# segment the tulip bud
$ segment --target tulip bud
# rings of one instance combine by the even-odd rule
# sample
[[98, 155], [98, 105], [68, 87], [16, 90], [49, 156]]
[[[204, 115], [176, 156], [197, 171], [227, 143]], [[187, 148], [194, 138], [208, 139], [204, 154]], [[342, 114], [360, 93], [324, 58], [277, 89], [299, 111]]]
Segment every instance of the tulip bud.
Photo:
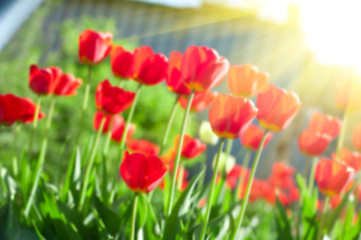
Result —
[[218, 141], [219, 137], [213, 132], [210, 123], [207, 121], [203, 121], [200, 126], [199, 133], [200, 139], [204, 142], [211, 145], [216, 145]]

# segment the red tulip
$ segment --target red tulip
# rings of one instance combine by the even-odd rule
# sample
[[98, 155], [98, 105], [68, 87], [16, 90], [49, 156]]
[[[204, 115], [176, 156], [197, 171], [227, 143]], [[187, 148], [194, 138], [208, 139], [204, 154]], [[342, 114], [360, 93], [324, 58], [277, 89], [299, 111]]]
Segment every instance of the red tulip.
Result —
[[111, 86], [110, 82], [106, 79], [98, 84], [96, 91], [96, 104], [97, 108], [109, 114], [116, 114], [120, 113], [130, 107], [133, 102], [135, 95], [133, 92], [123, 90], [123, 89], [115, 86]]
[[79, 78], [75, 78], [72, 74], [62, 74], [55, 83], [54, 94], [60, 96], [72, 96], [76, 94], [77, 93], [76, 91], [79, 86], [81, 86], [82, 82], [83, 81]]
[[56, 67], [40, 68], [39, 68], [35, 65], [31, 65], [30, 68], [29, 81], [29, 85], [33, 92], [40, 94], [48, 95], [52, 93], [54, 89], [55, 85], [62, 73], [62, 70]]
[[357, 76], [352, 76], [345, 79], [341, 79], [336, 83], [335, 94], [335, 98], [336, 104], [340, 109], [345, 110], [352, 112], [356, 112], [361, 110], [360, 91], [361, 93], [361, 78]]
[[243, 167], [239, 165], [235, 165], [232, 169], [227, 175], [226, 178], [226, 182], [227, 186], [231, 189], [233, 189], [238, 186], [237, 185], [240, 177], [243, 181], [241, 183], [241, 188], [245, 188], [243, 189], [245, 190], [248, 180], [250, 172], [251, 171], [247, 168], [243, 168]]
[[121, 47], [117, 46], [113, 48], [111, 55], [112, 72], [113, 70], [114, 75], [123, 78], [131, 78], [136, 81], [142, 84], [149, 85], [154, 85], [159, 83], [163, 81], [167, 78], [167, 70], [168, 64], [167, 59], [164, 55], [160, 54], [155, 54], [150, 46], [143, 46], [132, 51], [126, 51]]
[[107, 32], [104, 33], [95, 31], [90, 29], [88, 29], [84, 31], [79, 35], [79, 61], [84, 64], [96, 64], [102, 61], [110, 53], [113, 35], [111, 33]]
[[317, 164], [315, 174], [315, 178], [319, 188], [322, 193], [329, 196], [333, 196], [340, 193], [345, 187], [353, 175], [354, 171], [353, 169], [349, 167], [344, 163], [334, 160], [323, 158]]
[[250, 64], [246, 64], [239, 66], [232, 66], [229, 68], [228, 79], [228, 86], [232, 94], [236, 96], [240, 96], [244, 97], [249, 98], [257, 94], [262, 91], [265, 86], [268, 79], [268, 73], [260, 71], [257, 67]]
[[[251, 124], [243, 131], [240, 138], [241, 138], [241, 144], [246, 147], [252, 150], [257, 150], [261, 142], [262, 138], [264, 134], [264, 130], [255, 125]], [[269, 133], [266, 134], [265, 141], [263, 146], [263, 150], [264, 149], [273, 137], [273, 134], [269, 132]]]
[[[197, 157], [206, 150], [206, 144], [202, 143], [199, 139], [193, 138], [192, 137], [188, 135], [184, 135], [183, 143], [182, 147], [181, 156], [186, 159], [192, 159]], [[177, 149], [179, 144], [179, 140], [180, 136], [178, 134], [175, 139], [174, 144], [175, 148]]]
[[213, 49], [204, 46], [200, 47], [196, 46], [191, 46], [186, 49], [182, 59], [181, 66], [182, 79], [189, 89], [197, 91], [203, 91], [211, 88], [219, 84], [223, 79], [227, 73], [229, 68], [229, 63], [227, 59], [223, 57], [219, 57], [217, 52]]
[[[346, 148], [342, 148], [340, 151], [338, 160], [345, 163], [347, 165], [355, 170], [355, 172], [361, 170], [361, 154], [355, 151], [351, 151]], [[333, 154], [333, 159], [336, 159], [336, 154]]]
[[211, 125], [212, 129], [217, 136], [224, 138], [236, 138], [240, 136], [242, 130], [250, 124], [257, 114], [257, 110], [251, 101], [247, 99], [240, 97], [236, 97], [229, 95], [223, 94], [219, 94], [213, 102], [209, 111], [209, 118]]
[[261, 126], [269, 130], [274, 131], [280, 131], [286, 128], [291, 122], [296, 115], [300, 108], [301, 104], [298, 97], [295, 93], [291, 91], [287, 91], [276, 87], [272, 85], [269, 85], [268, 89], [263, 92], [259, 93], [257, 97], [257, 103], [258, 113], [257, 117], [259, 122]]
[[143, 139], [139, 140], [133, 139], [129, 139], [126, 143], [127, 148], [133, 152], [137, 152], [147, 156], [157, 156], [159, 155], [160, 147], [149, 141]]
[[163, 179], [167, 171], [167, 169], [163, 163], [162, 160], [155, 156], [146, 156], [140, 153], [136, 153], [130, 154], [127, 152], [125, 152], [125, 156], [123, 161], [120, 167], [120, 173], [123, 179], [129, 188], [134, 192], [147, 193], [151, 192]]
[[[8, 94], [2, 95], [0, 93], [0, 124], [4, 124], [9, 126], [18, 121], [25, 123], [29, 123], [33, 121], [36, 109], [36, 104], [29, 100], [31, 99], [18, 97], [12, 94]], [[38, 119], [42, 119], [45, 115], [39, 111]]]
[[308, 129], [314, 132], [319, 132], [323, 134], [327, 134], [333, 138], [339, 135], [341, 128], [342, 123], [340, 119], [328, 115], [317, 112], [312, 115], [310, 120]]
[[295, 170], [293, 167], [281, 162], [275, 162], [273, 165], [271, 176], [269, 178], [270, 183], [275, 187], [282, 189], [288, 189], [294, 186], [295, 184], [293, 177]]
[[189, 95], [192, 91], [183, 83], [182, 79], [182, 75], [180, 67], [181, 67], [182, 55], [180, 52], [175, 51], [170, 54], [169, 63], [167, 71], [167, 76], [166, 83], [168, 87], [169, 90], [177, 94], [182, 95]]
[[123, 78], [130, 78], [131, 76], [131, 70], [133, 63], [133, 53], [126, 50], [121, 46], [117, 46], [113, 45], [110, 55], [112, 72], [116, 77]]
[[[106, 118], [102, 131], [103, 133], [107, 133], [109, 131], [109, 127], [111, 118], [112, 118], [111, 136], [112, 140], [119, 142], [120, 142], [125, 126], [125, 122], [122, 116], [118, 115], [106, 115], [102, 112], [101, 111], [97, 111], [94, 116], [93, 126], [96, 131], [99, 129], [101, 122], [104, 117], [106, 117]], [[128, 127], [127, 138], [128, 140], [133, 135], [135, 130], [135, 125], [131, 123]]]
[[326, 149], [332, 140], [331, 136], [320, 132], [316, 132], [312, 130], [307, 129], [302, 132], [299, 137], [298, 140], [300, 151], [306, 155], [315, 156], [321, 155]]
[[352, 135], [352, 140], [353, 146], [357, 149], [361, 149], [361, 123], [358, 123], [354, 128]]
[[339, 194], [337, 195], [332, 196], [330, 200], [330, 204], [332, 208], [332, 209], [336, 209], [341, 202], [342, 200], [341, 196]]
[[[200, 92], [196, 92], [192, 101], [190, 112], [200, 112], [206, 109], [214, 100], [218, 93], [207, 90], [206, 91]], [[187, 109], [186, 108], [188, 104], [188, 99], [185, 97], [180, 97], [178, 102], [183, 109]]]

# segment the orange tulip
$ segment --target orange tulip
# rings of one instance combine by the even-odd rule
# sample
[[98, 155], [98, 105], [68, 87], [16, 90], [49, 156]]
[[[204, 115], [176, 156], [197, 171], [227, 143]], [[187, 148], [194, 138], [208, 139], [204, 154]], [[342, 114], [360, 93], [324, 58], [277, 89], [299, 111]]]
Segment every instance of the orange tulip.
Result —
[[[361, 154], [355, 151], [351, 151], [346, 148], [342, 148], [340, 151], [338, 160], [345, 163], [347, 165], [354, 169], [355, 171], [359, 171], [361, 168]], [[333, 158], [335, 159], [336, 158], [336, 154], [333, 154]]]
[[291, 122], [298, 112], [301, 106], [301, 103], [298, 97], [294, 92], [285, 90], [274, 86], [269, 84], [267, 90], [258, 94], [257, 99], [257, 103], [258, 113], [257, 117], [259, 122], [261, 126], [269, 130], [274, 131], [280, 131], [286, 128]]
[[111, 43], [113, 37], [111, 33], [107, 32], [104, 33], [95, 31], [90, 29], [83, 31], [79, 36], [79, 61], [84, 64], [96, 64], [100, 62], [105, 58], [106, 58], [109, 53], [111, 49]]
[[268, 79], [268, 73], [260, 71], [257, 67], [250, 64], [246, 64], [239, 66], [231, 66], [229, 70], [228, 77], [228, 86], [232, 94], [238, 96], [249, 98], [253, 96], [262, 91], [265, 86]]
[[231, 95], [225, 94], [219, 94], [216, 98], [212, 104], [209, 113], [209, 119], [213, 132], [220, 137], [225, 138], [238, 138], [240, 135], [242, 130], [250, 124], [257, 114], [257, 110], [251, 101], [247, 99], [240, 97], [235, 97]]
[[170, 55], [168, 68], [167, 72], [167, 76], [166, 83], [169, 90], [177, 94], [182, 95], [188, 95], [192, 92], [191, 91], [184, 83], [182, 79], [182, 75], [180, 67], [181, 67], [182, 55], [180, 52], [173, 51]]
[[183, 82], [186, 84], [189, 89], [196, 91], [203, 91], [211, 88], [219, 84], [223, 79], [227, 73], [229, 68], [229, 63], [227, 59], [223, 57], [219, 57], [218, 53], [213, 49], [203, 46], [189, 46], [186, 50], [183, 56], [181, 64], [181, 70]]
[[352, 135], [352, 140], [353, 146], [357, 149], [361, 150], [361, 123], [358, 123], [354, 128]]
[[[240, 138], [241, 140], [241, 144], [246, 147], [252, 150], [256, 151], [258, 148], [261, 142], [264, 132], [265, 131], [255, 125], [251, 124], [243, 131]], [[266, 135], [265, 140], [263, 147], [263, 149], [264, 149], [273, 137], [273, 133], [268, 132]]]
[[336, 106], [345, 111], [356, 112], [361, 110], [361, 99], [360, 95], [361, 89], [361, 77], [357, 76], [352, 76], [345, 79], [340, 79], [336, 84], [335, 92], [335, 96]]
[[327, 134], [333, 138], [339, 135], [341, 128], [342, 122], [340, 119], [324, 114], [317, 112], [315, 112], [311, 117], [308, 129], [314, 132], [319, 132], [323, 134]]
[[326, 134], [321, 133], [306, 129], [300, 135], [298, 139], [298, 143], [299, 145], [300, 151], [306, 155], [313, 156], [317, 156], [322, 154], [326, 149], [330, 143], [332, 139], [332, 137]]
[[[214, 100], [218, 93], [210, 91], [211, 90], [205, 90], [207, 91], [200, 92], [196, 92], [195, 94], [192, 102], [190, 111], [193, 112], [200, 112], [206, 109]], [[178, 101], [178, 102], [183, 109], [186, 109], [188, 102], [188, 101], [187, 97], [180, 97]]]
[[324, 194], [328, 196], [333, 196], [341, 193], [341, 192], [345, 187], [353, 175], [354, 171], [353, 169], [349, 167], [344, 163], [339, 161], [322, 158], [317, 164], [315, 174], [315, 178], [318, 185], [320, 191]]

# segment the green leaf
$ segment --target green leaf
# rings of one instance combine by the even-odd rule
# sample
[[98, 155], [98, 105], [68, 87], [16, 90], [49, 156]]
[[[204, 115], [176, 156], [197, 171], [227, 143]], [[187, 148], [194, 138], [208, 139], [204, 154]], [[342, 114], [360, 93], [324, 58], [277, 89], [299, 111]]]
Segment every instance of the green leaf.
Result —
[[277, 197], [276, 205], [277, 209], [276, 213], [276, 217], [277, 235], [277, 239], [293, 239], [291, 229], [291, 225], [292, 225], [288, 217], [287, 216], [286, 210], [285, 208], [279, 200]]
[[199, 180], [204, 173], [204, 169], [201, 172], [196, 175], [188, 185], [187, 187], [180, 196], [172, 210], [171, 214], [170, 215], [166, 220], [163, 238], [164, 240], [175, 239], [175, 237], [180, 228], [180, 217], [189, 211], [189, 208], [192, 203], [192, 195], [196, 185]]
[[147, 219], [148, 213], [148, 202], [147, 198], [144, 194], [140, 194], [138, 195], [137, 210], [137, 214], [136, 218], [137, 222], [137, 229], [139, 229], [143, 227]]
[[94, 200], [94, 205], [99, 215], [99, 216], [102, 220], [103, 221], [108, 232], [113, 236], [119, 231], [120, 227], [120, 222], [121, 220], [117, 213], [111, 209], [105, 204], [97, 197], [95, 197]]

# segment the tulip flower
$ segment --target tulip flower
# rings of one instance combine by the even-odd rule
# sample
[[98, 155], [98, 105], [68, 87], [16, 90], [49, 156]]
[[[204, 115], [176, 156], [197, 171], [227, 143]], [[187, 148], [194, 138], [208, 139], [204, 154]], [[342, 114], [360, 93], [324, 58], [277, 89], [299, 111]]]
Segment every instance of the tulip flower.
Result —
[[352, 76], [345, 79], [340, 79], [336, 84], [335, 92], [335, 96], [336, 106], [345, 111], [356, 112], [361, 110], [360, 91], [361, 93], [361, 78], [357, 76]]
[[142, 193], [149, 193], [161, 182], [167, 171], [167, 169], [163, 163], [162, 160], [155, 156], [147, 156], [140, 153], [136, 153], [130, 154], [126, 151], [124, 155], [125, 155], [120, 167], [120, 173], [123, 179], [127, 185], [132, 191]]
[[[196, 92], [192, 101], [190, 111], [193, 112], [200, 112], [206, 109], [214, 100], [218, 93], [207, 90], [207, 91], [200, 92]], [[180, 97], [178, 101], [180, 105], [183, 109], [186, 109], [188, 103], [188, 99], [185, 97]]]
[[[361, 170], [361, 154], [355, 151], [351, 151], [346, 148], [342, 148], [340, 151], [338, 160], [345, 163], [348, 166], [354, 169], [355, 172]], [[333, 159], [337, 158], [336, 157], [336, 154], [332, 154]]]
[[116, 114], [120, 113], [128, 108], [132, 105], [135, 95], [133, 92], [127, 91], [115, 86], [111, 86], [110, 82], [106, 79], [98, 84], [96, 91], [96, 105], [98, 109], [103, 111], [109, 114]]
[[75, 78], [72, 74], [62, 74], [55, 83], [55, 86], [53, 92], [55, 95], [62, 96], [72, 96], [76, 94], [77, 92], [76, 93], [77, 88], [81, 86], [82, 82], [83, 81], [79, 78]]
[[339, 135], [341, 130], [342, 122], [340, 119], [324, 114], [317, 112], [312, 115], [310, 120], [308, 129], [314, 132], [319, 132], [323, 134], [327, 134], [333, 138]]
[[83, 31], [79, 36], [79, 61], [84, 64], [88, 64], [92, 65], [100, 62], [107, 57], [110, 52], [111, 48], [112, 40], [113, 37], [111, 33], [107, 32], [104, 33], [95, 31], [90, 29]]
[[231, 95], [221, 94], [216, 97], [215, 102], [213, 102], [209, 111], [209, 119], [213, 130], [216, 135], [223, 138], [236, 138], [240, 136], [242, 130], [250, 124], [257, 114], [257, 110], [251, 101], [247, 99], [240, 97], [235, 97]]
[[[243, 131], [240, 137], [242, 145], [252, 150], [256, 151], [258, 148], [261, 142], [262, 138], [264, 134], [264, 130], [263, 130], [257, 126], [251, 124]], [[273, 133], [268, 132], [266, 135], [265, 140], [263, 147], [263, 149], [264, 149], [273, 137]]]
[[260, 125], [266, 129], [277, 132], [282, 130], [286, 128], [291, 122], [296, 115], [300, 108], [301, 104], [298, 97], [295, 93], [291, 91], [287, 91], [276, 87], [272, 85], [268, 85], [268, 89], [263, 92], [259, 93], [257, 97], [257, 101], [256, 105], [259, 111], [257, 117]]
[[133, 152], [134, 153], [135, 152], [140, 153], [146, 156], [158, 156], [159, 154], [160, 149], [159, 146], [149, 141], [143, 139], [139, 140], [133, 139], [128, 139], [126, 143], [127, 148]]
[[130, 78], [140, 83], [146, 85], [154, 85], [159, 83], [163, 81], [167, 78], [167, 70], [168, 64], [167, 59], [164, 55], [160, 54], [155, 54], [150, 46], [143, 46], [132, 51], [127, 51], [123, 48], [119, 46], [113, 46], [113, 49], [111, 53], [111, 60], [112, 70], [115, 76], [123, 78]]
[[323, 133], [312, 131], [314, 130], [305, 129], [300, 135], [298, 139], [298, 143], [299, 145], [300, 151], [306, 155], [313, 156], [317, 156], [322, 154], [326, 149], [332, 140], [332, 136]]
[[243, 182], [242, 180], [244, 187], [243, 187], [245, 190], [246, 186], [245, 182], [248, 181], [249, 173], [250, 175], [250, 170], [247, 168], [243, 168], [243, 167], [239, 165], [235, 165], [226, 176], [226, 182], [227, 186], [231, 189], [233, 189], [237, 186], [239, 178], [241, 177], [243, 178]]
[[207, 121], [202, 121], [199, 128], [199, 134], [201, 141], [202, 141], [208, 144], [212, 145], [216, 145], [219, 139], [217, 135], [213, 133], [210, 123]]
[[342, 200], [341, 196], [338, 194], [333, 196], [332, 196], [330, 200], [330, 204], [332, 209], [336, 209], [341, 202]]
[[182, 55], [180, 52], [175, 51], [170, 54], [169, 63], [167, 71], [167, 76], [166, 83], [169, 90], [177, 94], [182, 95], [189, 95], [192, 91], [183, 83], [182, 79], [182, 75], [180, 67], [181, 67]]
[[315, 178], [318, 185], [320, 191], [324, 194], [328, 196], [333, 196], [341, 193], [341, 192], [345, 187], [353, 175], [354, 171], [352, 168], [347, 166], [346, 164], [339, 161], [322, 158], [317, 164], [315, 174]]
[[[182, 147], [181, 156], [186, 159], [192, 159], [197, 157], [201, 154], [206, 150], [206, 144], [202, 143], [199, 139], [193, 138], [192, 137], [188, 135], [184, 135], [183, 143]], [[178, 147], [179, 143], [179, 135], [177, 135], [174, 142], [174, 146], [177, 147]]]
[[361, 123], [358, 123], [354, 128], [352, 135], [352, 143], [355, 148], [360, 150], [361, 148]]
[[[36, 109], [36, 104], [32, 102], [32, 100], [25, 98], [19, 97], [12, 94], [8, 94], [2, 95], [0, 93], [0, 124], [4, 124], [10, 126], [15, 122], [19, 121], [23, 123], [28, 123], [33, 122]], [[45, 115], [39, 111], [37, 118], [38, 120], [44, 117]]]
[[293, 178], [294, 172], [295, 174], [295, 170], [293, 167], [281, 162], [276, 162], [273, 164], [271, 176], [269, 178], [270, 183], [274, 186], [283, 189], [288, 189], [294, 186], [295, 184]]
[[196, 46], [189, 46], [186, 50], [182, 58], [181, 66], [181, 70], [182, 76], [183, 81], [188, 88], [195, 91], [204, 91], [213, 87], [219, 84], [227, 74], [229, 67], [229, 63], [227, 59], [223, 57], [219, 57], [217, 52], [213, 49], [203, 46], [202, 47]]
[[260, 71], [257, 67], [250, 64], [246, 64], [238, 66], [230, 66], [228, 76], [228, 86], [232, 94], [236, 96], [241, 96], [247, 98], [249, 98], [257, 94], [264, 89], [268, 79], [268, 73]]
[[[100, 111], [97, 111], [94, 116], [93, 123], [93, 128], [97, 131], [98, 131], [102, 120], [105, 116], [105, 121], [104, 125], [102, 129], [102, 133], [106, 134], [109, 130], [110, 123], [112, 118], [111, 133], [111, 137], [114, 141], [118, 141], [119, 142], [121, 137], [124, 130], [125, 124], [123, 117], [119, 115], [107, 115]], [[131, 124], [127, 134], [127, 139], [131, 138], [135, 130], [135, 125]]]
[[62, 75], [62, 70], [56, 67], [40, 68], [39, 67], [35, 65], [31, 65], [30, 68], [29, 81], [29, 85], [33, 92], [42, 95], [47, 95], [52, 94], [56, 83], [61, 75]]

